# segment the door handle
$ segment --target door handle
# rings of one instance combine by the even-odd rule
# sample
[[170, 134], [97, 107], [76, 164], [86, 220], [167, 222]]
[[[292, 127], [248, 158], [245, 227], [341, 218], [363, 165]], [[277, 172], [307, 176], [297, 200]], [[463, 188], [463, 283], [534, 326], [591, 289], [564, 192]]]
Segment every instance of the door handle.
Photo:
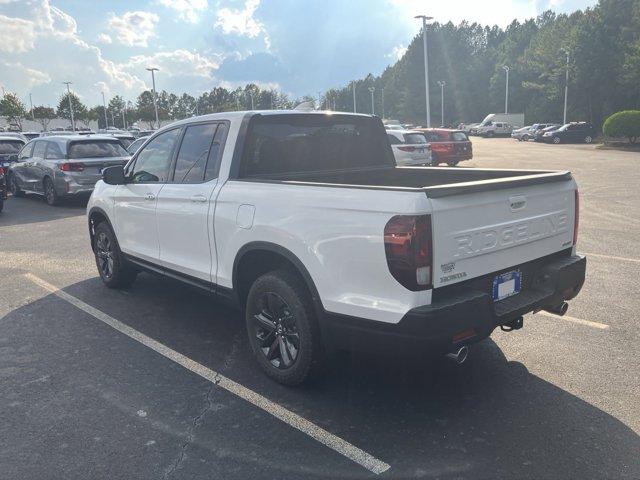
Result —
[[145, 197], [145, 199], [150, 201], [155, 200], [155, 195], [154, 195], [151, 193], [147, 193]]
[[207, 198], [203, 195], [194, 195], [191, 197], [191, 201], [194, 202], [206, 202], [207, 200]]

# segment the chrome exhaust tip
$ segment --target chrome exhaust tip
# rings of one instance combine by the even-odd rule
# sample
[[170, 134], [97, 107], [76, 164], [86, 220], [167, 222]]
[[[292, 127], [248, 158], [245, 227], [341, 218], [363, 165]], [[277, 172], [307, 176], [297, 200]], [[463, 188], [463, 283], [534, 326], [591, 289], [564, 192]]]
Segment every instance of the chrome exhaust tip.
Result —
[[469, 350], [467, 346], [462, 346], [457, 350], [446, 354], [446, 357], [450, 359], [455, 363], [459, 365], [465, 362], [468, 356], [468, 352]]
[[556, 315], [561, 316], [565, 315], [568, 310], [568, 306], [569, 307], [568, 303], [563, 301], [558, 305], [553, 307], [547, 308], [545, 308], [546, 311], [552, 313]]

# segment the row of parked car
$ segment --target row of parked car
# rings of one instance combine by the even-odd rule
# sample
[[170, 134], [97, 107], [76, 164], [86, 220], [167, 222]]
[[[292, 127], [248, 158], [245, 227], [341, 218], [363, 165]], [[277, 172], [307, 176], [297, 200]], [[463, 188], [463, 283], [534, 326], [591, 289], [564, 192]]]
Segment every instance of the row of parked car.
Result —
[[425, 165], [436, 166], [444, 162], [449, 166], [456, 166], [460, 161], [469, 160], [473, 155], [472, 145], [466, 133], [458, 129], [440, 128], [423, 128], [419, 127], [408, 129], [403, 125], [386, 125], [387, 137], [391, 146], [397, 165], [402, 166], [421, 166]]
[[533, 140], [537, 142], [541, 142], [557, 144], [564, 143], [592, 143], [595, 137], [596, 133], [593, 125], [587, 122], [572, 122], [565, 124], [559, 124], [545, 123], [535, 124], [521, 128], [512, 132], [511, 137], [520, 141], [526, 141]]
[[30, 140], [22, 133], [10, 132], [0, 132], [0, 212], [9, 191], [18, 197], [28, 193], [41, 194], [49, 205], [56, 205], [64, 197], [84, 194], [89, 195], [100, 178], [102, 169], [109, 166], [126, 164], [130, 157], [149, 137], [145, 136], [136, 137], [129, 132], [107, 131], [102, 133], [46, 132]]

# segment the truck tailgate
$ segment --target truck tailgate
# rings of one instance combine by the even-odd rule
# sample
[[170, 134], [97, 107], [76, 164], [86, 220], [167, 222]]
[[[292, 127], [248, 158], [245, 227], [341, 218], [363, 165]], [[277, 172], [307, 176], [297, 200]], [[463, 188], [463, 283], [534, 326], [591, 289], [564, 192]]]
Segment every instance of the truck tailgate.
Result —
[[570, 247], [573, 243], [575, 192], [575, 183], [570, 179], [566, 181], [560, 181], [432, 198], [433, 254], [433, 284], [435, 288], [460, 282], [536, 259]]

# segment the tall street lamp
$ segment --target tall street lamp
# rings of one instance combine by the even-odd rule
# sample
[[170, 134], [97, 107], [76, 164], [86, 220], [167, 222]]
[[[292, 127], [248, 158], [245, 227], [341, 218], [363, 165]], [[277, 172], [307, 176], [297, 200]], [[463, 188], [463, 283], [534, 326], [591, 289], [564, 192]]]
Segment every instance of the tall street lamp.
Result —
[[157, 98], [155, 82], [155, 71], [158, 71], [159, 69], [155, 67], [149, 67], [151, 68], [146, 68], [146, 70], [151, 72], [152, 77], [153, 97], [155, 116], [156, 124], [156, 128], [160, 127], [158, 112], [157, 103]]
[[441, 122], [443, 127], [445, 125], [444, 118], [444, 88], [447, 82], [443, 81], [439, 81], [437, 82], [441, 89]]
[[422, 19], [423, 41], [424, 59], [425, 81], [426, 112], [427, 129], [428, 127], [429, 129], [431, 125], [430, 114], [429, 83], [428, 70], [428, 61], [427, 38], [427, 20], [433, 19], [433, 17], [422, 15], [418, 15], [413, 18]]
[[29, 97], [30, 107], [31, 111], [32, 121], [35, 121], [34, 111], [33, 110], [32, 93], [29, 93]]
[[372, 115], [375, 115], [374, 102], [374, 97], [375, 87], [371, 86], [373, 87], [369, 87], [368, 89], [371, 94], [371, 105]]
[[506, 79], [505, 100], [505, 114], [509, 113], [508, 112], [508, 105], [509, 85], [509, 73], [510, 67], [505, 65], [505, 66], [501, 67], [505, 70], [506, 74]]
[[570, 58], [568, 49], [564, 49], [563, 51], [566, 55], [566, 60], [565, 83], [565, 88], [564, 103], [563, 120], [563, 124], [567, 124], [567, 110], [568, 94], [569, 72], [569, 66]]
[[108, 128], [108, 118], [107, 113], [106, 102], [104, 92], [101, 92], [103, 101], [103, 110], [105, 122], [105, 129]]
[[352, 83], [353, 102], [353, 113], [357, 113], [356, 106], [356, 83], [354, 80]]
[[72, 125], [72, 131], [76, 132], [75, 131], [75, 124], [74, 115], [71, 98], [70, 93], [70, 84], [72, 84], [73, 83], [68, 81], [66, 82], [61, 82], [67, 86], [68, 97], [68, 101], [70, 110], [71, 121]]

